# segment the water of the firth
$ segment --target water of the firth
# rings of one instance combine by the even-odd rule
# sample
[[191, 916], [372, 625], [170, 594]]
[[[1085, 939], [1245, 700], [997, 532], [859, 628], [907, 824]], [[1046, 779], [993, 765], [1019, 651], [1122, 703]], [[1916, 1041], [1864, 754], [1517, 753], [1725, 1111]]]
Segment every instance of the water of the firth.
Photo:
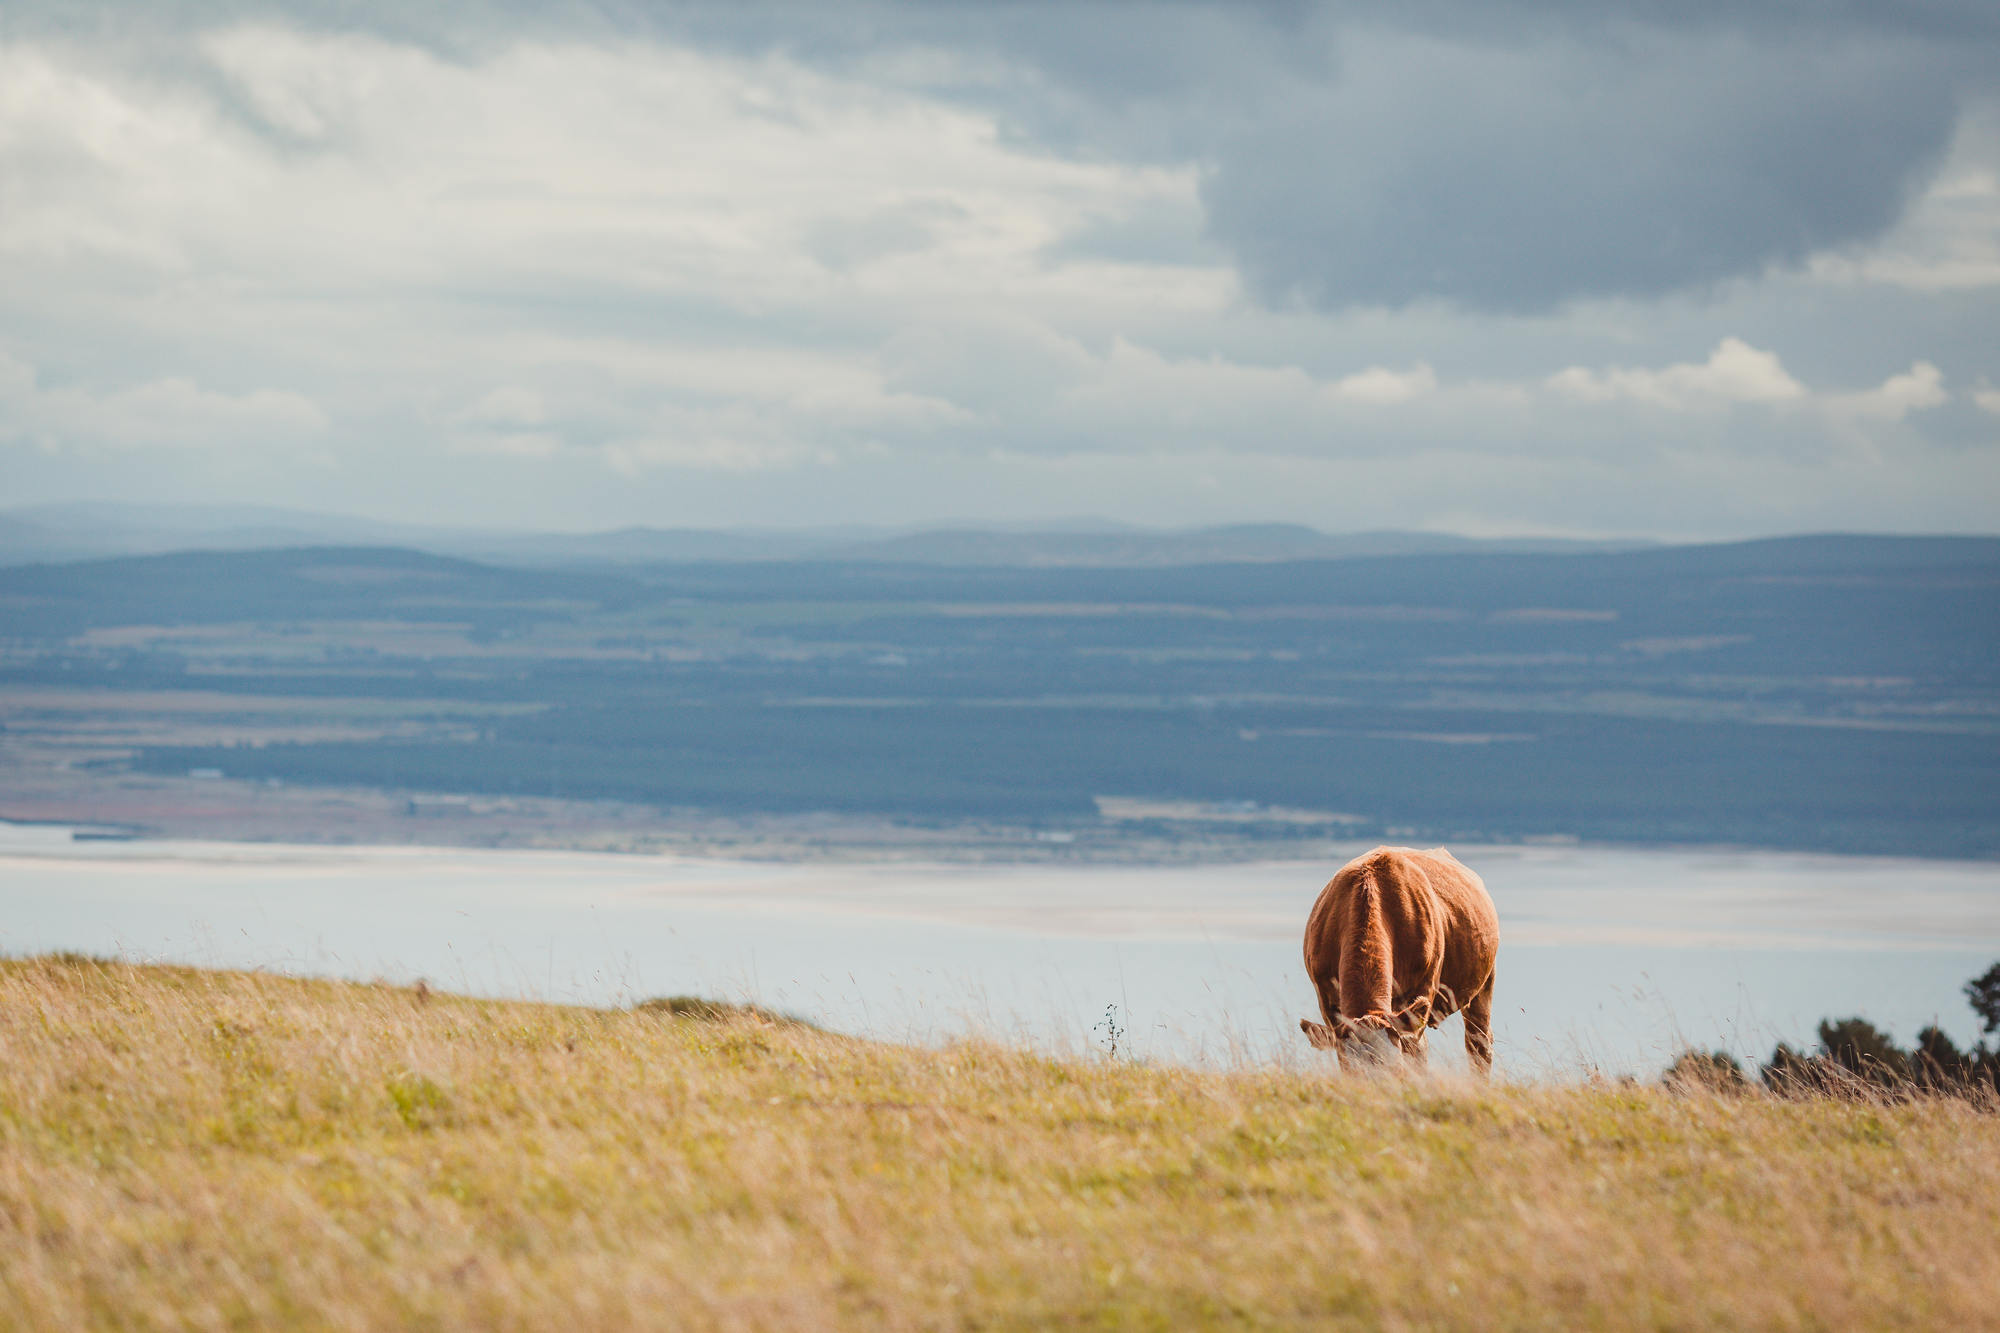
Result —
[[[409, 981], [486, 994], [612, 1004], [676, 992], [755, 1000], [844, 1030], [892, 1039], [937, 1040], [970, 1030], [1070, 1051], [1105, 1045], [1109, 1010], [1125, 1054], [1209, 1062], [1305, 1058], [1296, 1022], [1314, 1009], [1299, 957], [1299, 934], [1314, 894], [1352, 847], [1319, 862], [1177, 867], [777, 864], [611, 854], [73, 840], [70, 828], [0, 824], [0, 953], [64, 949], [201, 964]], [[1906, 1041], [1933, 1020], [1963, 1044], [1977, 1033], [1958, 988], [2000, 956], [2000, 864], [1704, 850], [1465, 846], [1452, 849], [1487, 880], [1503, 921], [1495, 1024], [1503, 1066], [1518, 1075], [1597, 1068], [1651, 1073], [1686, 1042], [1761, 1059], [1778, 1039], [1809, 1041], [1818, 1018], [1861, 1014]], [[1454, 1018], [1432, 1040], [1455, 1061], [1462, 1037]]]

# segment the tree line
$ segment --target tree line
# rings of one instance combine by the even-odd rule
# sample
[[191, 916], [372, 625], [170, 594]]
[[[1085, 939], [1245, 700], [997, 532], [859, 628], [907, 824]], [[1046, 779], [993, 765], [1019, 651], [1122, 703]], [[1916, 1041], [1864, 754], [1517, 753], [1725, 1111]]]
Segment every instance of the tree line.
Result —
[[[1757, 1072], [1757, 1081], [1769, 1092], [1784, 1096], [1840, 1095], [1861, 1092], [1920, 1092], [1949, 1095], [2000, 1096], [2000, 1046], [1990, 1046], [1985, 1038], [2000, 1031], [2000, 961], [1969, 982], [1962, 989], [1982, 1026], [1980, 1040], [1967, 1050], [1961, 1050], [1935, 1023], [1919, 1031], [1913, 1047], [1901, 1048], [1890, 1037], [1860, 1016], [1819, 1022], [1817, 1048], [1801, 1051], [1781, 1041]], [[1748, 1091], [1753, 1083], [1743, 1066], [1728, 1052], [1690, 1050], [1681, 1054], [1663, 1076], [1668, 1086], [1731, 1093]]]

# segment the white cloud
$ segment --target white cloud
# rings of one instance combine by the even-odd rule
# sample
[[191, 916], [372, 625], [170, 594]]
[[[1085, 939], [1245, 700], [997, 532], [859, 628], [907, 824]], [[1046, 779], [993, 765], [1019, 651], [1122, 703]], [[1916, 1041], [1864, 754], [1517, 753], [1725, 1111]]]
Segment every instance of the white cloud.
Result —
[[[1569, 367], [1540, 378], [1443, 380], [1425, 359], [1400, 369], [1378, 364], [1345, 373], [1312, 373], [1296, 363], [1259, 364], [1222, 355], [1180, 356], [1119, 336], [1100, 353], [1034, 325], [983, 321], [964, 327], [933, 327], [898, 341], [889, 383], [917, 395], [955, 399], [976, 416], [975, 438], [1026, 453], [1101, 452], [1184, 454], [1226, 443], [1272, 455], [1400, 452], [1448, 441], [1452, 447], [1490, 453], [1580, 454], [1602, 449], [1607, 411], [1618, 414], [1617, 436], [1628, 450], [1689, 448], [1683, 416], [1740, 415], [1741, 423], [1723, 436], [1704, 426], [1705, 447], [1751, 448], [1760, 422], [1769, 437], [1760, 447], [1794, 449], [1825, 422], [1827, 442], [1851, 443], [1855, 424], [1891, 425], [1948, 400], [1939, 368], [1926, 360], [1866, 391], [1812, 389], [1790, 373], [1776, 352], [1725, 336], [1705, 360], [1655, 367]], [[1598, 410], [1588, 418], [1561, 411], [1579, 404]]]
[[469, 296], [540, 323], [553, 297], [567, 316], [671, 305], [742, 325], [794, 318], [834, 327], [947, 306], [1036, 304], [1107, 313], [1176, 301], [1214, 307], [1229, 291], [1221, 269], [1047, 261], [1049, 244], [1089, 223], [1196, 205], [1196, 169], [1075, 160], [1004, 138], [991, 116], [913, 94], [814, 72], [782, 58], [736, 59], [655, 44], [513, 43], [458, 62], [390, 40], [252, 25], [209, 36], [200, 45], [222, 88], [198, 78], [134, 77], [62, 46], [0, 45], [0, 176], [17, 184], [0, 216], [0, 253], [38, 260], [47, 286], [161, 296], [149, 316], [193, 322], [198, 298], [248, 308], [306, 303], [308, 314], [354, 315], [358, 302], [395, 303], [404, 315], [446, 313]]
[[2000, 389], [1981, 387], [1972, 394], [1973, 401], [1980, 409], [1991, 414], [2000, 415]]
[[491, 432], [456, 434], [448, 439], [448, 448], [454, 455], [485, 456], [526, 460], [540, 460], [554, 458], [565, 452], [565, 446], [562, 438], [547, 432], [525, 431], [495, 431]]
[[1854, 393], [1829, 395], [1824, 401], [1825, 410], [1837, 417], [1856, 418], [1884, 422], [1900, 422], [1912, 412], [1940, 406], [1949, 400], [1940, 369], [1929, 362], [1920, 361], [1913, 364], [1908, 372], [1890, 377], [1875, 389]]
[[1220, 355], [1177, 356], [1119, 336], [1101, 354], [1093, 354], [1074, 343], [1050, 343], [1015, 364], [1049, 374], [1043, 384], [1023, 385], [1032, 408], [1007, 413], [1027, 448], [1130, 447], [1156, 451], [1214, 447], [1218, 441], [1254, 439], [1257, 447], [1277, 452], [1322, 448], [1347, 425], [1364, 420], [1375, 423], [1439, 392], [1435, 371], [1421, 360], [1405, 371], [1375, 365], [1342, 376], [1316, 376], [1295, 363], [1261, 364]]
[[292, 392], [264, 388], [237, 395], [206, 389], [186, 377], [166, 377], [100, 393], [73, 386], [44, 386], [28, 364], [0, 351], [0, 436], [26, 439], [49, 451], [167, 447], [187, 449], [293, 443], [327, 430], [328, 417], [309, 399]]
[[1216, 356], [1175, 358], [1120, 336], [1104, 356], [1094, 359], [1089, 380], [1066, 395], [1067, 404], [1080, 408], [1091, 422], [1109, 424], [1120, 421], [1145, 427], [1216, 429], [1231, 425], [1260, 425], [1310, 412], [1316, 386], [1311, 376], [1296, 366], [1247, 364]]
[[1680, 363], [1657, 369], [1569, 367], [1548, 377], [1543, 386], [1558, 400], [1595, 405], [1623, 403], [1645, 410], [1681, 413], [1747, 407], [1766, 409], [1765, 419], [1775, 433], [1783, 422], [1795, 429], [1800, 418], [1823, 422], [1827, 442], [1873, 450], [1873, 433], [1905, 423], [1912, 414], [1949, 402], [1942, 371], [1930, 361], [1916, 360], [1907, 372], [1892, 375], [1871, 389], [1849, 391], [1809, 389], [1786, 371], [1777, 355], [1732, 337], [1724, 338], [1705, 363]]
[[1438, 384], [1435, 372], [1428, 364], [1419, 361], [1410, 370], [1399, 372], [1386, 367], [1375, 366], [1340, 379], [1327, 388], [1328, 395], [1339, 401], [1382, 406], [1401, 404], [1435, 392]]
[[1737, 403], [1782, 404], [1803, 398], [1807, 390], [1785, 370], [1776, 354], [1754, 347], [1736, 337], [1724, 337], [1704, 363], [1677, 363], [1657, 370], [1617, 367], [1596, 371], [1573, 365], [1547, 378], [1547, 387], [1559, 396], [1584, 403], [1602, 403], [1623, 400], [1680, 411], [1717, 408]]
[[535, 390], [519, 386], [504, 386], [488, 392], [456, 414], [455, 419], [465, 424], [494, 427], [531, 427], [544, 423], [548, 418], [543, 396]]
[[452, 453], [527, 460], [553, 459], [564, 451], [564, 441], [558, 433], [544, 428], [550, 417], [543, 393], [520, 385], [507, 385], [491, 390], [452, 414], [448, 446]]
[[788, 469], [807, 463], [832, 464], [838, 460], [830, 451], [774, 441], [761, 441], [710, 435], [697, 438], [646, 438], [615, 441], [602, 450], [606, 464], [616, 473], [630, 477], [660, 469], [736, 473], [752, 473]]

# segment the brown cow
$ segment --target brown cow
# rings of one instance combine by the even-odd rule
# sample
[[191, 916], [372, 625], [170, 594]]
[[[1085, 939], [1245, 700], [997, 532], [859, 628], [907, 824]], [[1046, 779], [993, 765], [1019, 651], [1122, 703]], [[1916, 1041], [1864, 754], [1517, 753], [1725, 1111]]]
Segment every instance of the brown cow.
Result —
[[1301, 1026], [1314, 1048], [1336, 1048], [1343, 1068], [1391, 1066], [1406, 1057], [1420, 1067], [1425, 1064], [1427, 1032], [1455, 1011], [1463, 1010], [1466, 1050], [1475, 1069], [1483, 1075], [1491, 1068], [1491, 1011], [1499, 928], [1494, 906], [1480, 879], [1445, 850], [1380, 847], [1346, 864], [1323, 889], [1310, 914], [1304, 938], [1304, 962], [1318, 994], [1323, 1023], [1301, 1020]]

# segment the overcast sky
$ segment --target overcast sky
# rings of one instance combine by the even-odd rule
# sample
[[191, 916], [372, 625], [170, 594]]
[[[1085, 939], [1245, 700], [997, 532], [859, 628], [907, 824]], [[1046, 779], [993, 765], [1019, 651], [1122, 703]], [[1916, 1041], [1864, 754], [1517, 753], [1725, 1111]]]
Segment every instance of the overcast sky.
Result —
[[1811, 530], [2000, 531], [2000, 4], [1439, 0], [1389, 5], [996, 3], [744, 5], [105, 4], [11, 0], [0, 11], [0, 506], [63, 500], [258, 502], [402, 519], [538, 528], [1108, 518], [1155, 525], [1287, 519], [1323, 527], [1715, 538]]

